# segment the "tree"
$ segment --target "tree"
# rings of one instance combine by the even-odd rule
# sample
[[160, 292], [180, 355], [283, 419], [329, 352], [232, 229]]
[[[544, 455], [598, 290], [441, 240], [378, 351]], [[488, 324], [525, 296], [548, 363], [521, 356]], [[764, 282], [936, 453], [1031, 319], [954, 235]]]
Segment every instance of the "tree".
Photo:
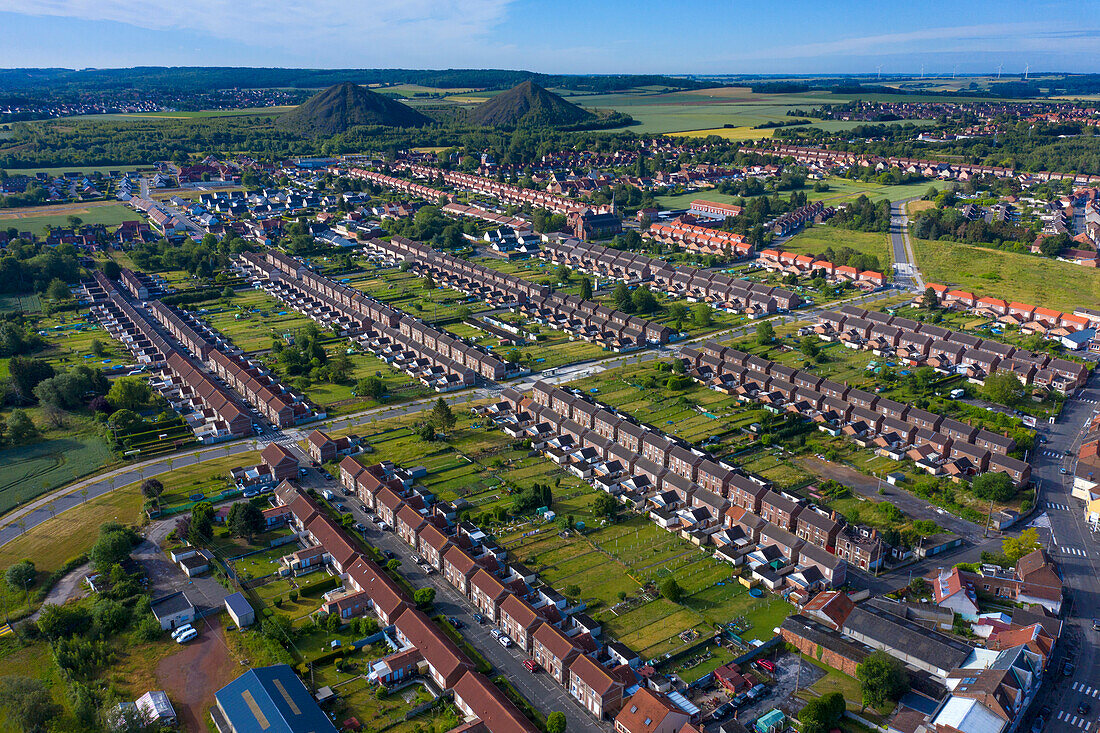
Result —
[[609, 519], [613, 519], [617, 512], [618, 504], [610, 494], [604, 493], [599, 493], [592, 504], [592, 510], [595, 515]]
[[33, 585], [36, 575], [36, 569], [34, 563], [28, 559], [24, 559], [14, 564], [7, 569], [5, 573], [5, 581], [12, 590], [21, 590], [26, 591]]
[[0, 678], [0, 707], [6, 711], [10, 719], [15, 722], [25, 731], [36, 733], [44, 731], [49, 723], [60, 714], [61, 710], [55, 702], [49, 690], [42, 681], [31, 677], [13, 675]]
[[691, 313], [688, 307], [685, 303], [678, 301], [671, 303], [668, 307], [668, 313], [672, 322], [677, 323], [681, 323], [686, 320]]
[[105, 276], [112, 280], [118, 280], [121, 275], [121, 267], [113, 260], [108, 260], [100, 264], [101, 270]]
[[147, 382], [135, 376], [124, 376], [117, 379], [112, 385], [106, 396], [111, 405], [119, 409], [125, 409], [136, 411], [146, 407], [152, 395], [152, 390]]
[[188, 539], [194, 544], [203, 544], [212, 538], [215, 511], [212, 504], [208, 501], [200, 501], [192, 507]]
[[1001, 472], [987, 472], [974, 478], [971, 487], [972, 493], [978, 498], [1001, 502], [1010, 501], [1016, 493], [1016, 488], [1008, 474]]
[[40, 382], [55, 376], [55, 370], [48, 362], [19, 355], [12, 357], [9, 363], [9, 371], [13, 386], [20, 397], [28, 401], [32, 398], [34, 389]]
[[587, 277], [583, 277], [580, 282], [580, 290], [579, 294], [582, 299], [587, 300], [592, 300], [593, 290], [591, 280]]
[[845, 712], [846, 706], [843, 694], [839, 692], [832, 692], [821, 697], [811, 699], [798, 714], [798, 718], [801, 724], [799, 728], [801, 733], [825, 733], [835, 727]]
[[419, 439], [425, 442], [431, 442], [435, 440], [435, 430], [431, 422], [425, 422], [418, 428], [417, 433]]
[[155, 478], [148, 478], [141, 485], [141, 491], [144, 497], [151, 500], [155, 500], [163, 493], [164, 487], [162, 482]]
[[251, 502], [244, 502], [232, 504], [227, 520], [227, 524], [234, 535], [244, 538], [251, 542], [253, 537], [262, 531], [264, 526], [264, 519], [260, 508]]
[[385, 385], [382, 379], [376, 376], [369, 376], [359, 380], [356, 384], [355, 391], [356, 395], [362, 397], [370, 397], [376, 399], [382, 396], [385, 392]]
[[567, 719], [564, 713], [559, 711], [554, 711], [549, 714], [546, 719], [546, 733], [564, 733], [567, 727]]
[[71, 298], [71, 292], [65, 282], [58, 278], [54, 278], [47, 287], [46, 292], [46, 296], [53, 300], [67, 300]]
[[620, 282], [616, 286], [612, 294], [612, 298], [616, 305], [617, 309], [626, 312], [632, 312], [633, 308], [633, 302], [628, 288], [625, 283]]
[[904, 667], [898, 660], [881, 650], [877, 650], [868, 655], [857, 667], [857, 677], [861, 684], [863, 706], [881, 707], [888, 701], [897, 701], [908, 692], [910, 686], [907, 672]]
[[913, 578], [908, 585], [909, 590], [916, 596], [923, 596], [927, 591], [927, 581], [923, 578], [918, 576]]
[[125, 409], [119, 409], [112, 414], [108, 420], [108, 425], [121, 434], [126, 435], [142, 430], [145, 426], [145, 420], [131, 410]]
[[1008, 537], [1004, 538], [1002, 542], [1002, 551], [1005, 556], [1010, 562], [1015, 563], [1024, 556], [1042, 547], [1036, 528], [1030, 528], [1023, 531], [1018, 538]]
[[1018, 377], [1011, 371], [996, 371], [986, 378], [983, 389], [987, 398], [994, 402], [1007, 406], [1011, 406], [1017, 403], [1023, 394], [1024, 388]]
[[432, 411], [432, 421], [435, 426], [444, 431], [449, 431], [455, 426], [457, 419], [448, 403], [441, 397], [437, 399]]
[[99, 572], [107, 572], [113, 565], [122, 563], [130, 554], [132, 547], [132, 536], [124, 530], [119, 529], [101, 533], [88, 555]]
[[353, 369], [353, 365], [349, 357], [345, 352], [341, 351], [332, 358], [327, 366], [328, 374], [328, 380], [333, 383], [344, 383], [349, 380]]
[[801, 339], [799, 343], [800, 350], [810, 359], [816, 359], [821, 353], [820, 338], [813, 334], [808, 334]]
[[672, 576], [662, 580], [659, 584], [658, 589], [662, 596], [674, 603], [679, 603], [683, 596], [683, 590], [676, 580]]
[[635, 289], [631, 299], [634, 310], [639, 313], [648, 314], [654, 312], [657, 307], [657, 299], [649, 288], [643, 285]]
[[771, 343], [775, 338], [775, 332], [774, 328], [770, 322], [764, 321], [757, 324], [755, 331], [757, 343], [761, 345], [766, 345]]
[[102, 341], [98, 339], [92, 339], [90, 346], [90, 350], [92, 354], [98, 358], [106, 355], [106, 349]]
[[10, 441], [14, 444], [19, 444], [30, 440], [37, 436], [39, 431], [25, 411], [18, 409], [14, 409], [9, 415], [6, 422], [7, 431]]
[[708, 303], [697, 303], [692, 309], [692, 317], [694, 322], [697, 326], [705, 328], [711, 326], [713, 322], [713, 309]]
[[425, 587], [414, 590], [413, 599], [416, 605], [422, 608], [428, 608], [434, 601], [436, 593], [435, 589], [431, 587]]

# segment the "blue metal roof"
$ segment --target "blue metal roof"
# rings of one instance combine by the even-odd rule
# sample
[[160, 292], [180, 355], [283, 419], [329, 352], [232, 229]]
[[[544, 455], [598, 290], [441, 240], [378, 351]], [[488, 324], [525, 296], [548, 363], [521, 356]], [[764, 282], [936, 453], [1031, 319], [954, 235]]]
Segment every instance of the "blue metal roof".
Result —
[[219, 690], [215, 696], [219, 706], [236, 731], [261, 731], [265, 733], [336, 733], [336, 729], [289, 665], [279, 664], [250, 670]]

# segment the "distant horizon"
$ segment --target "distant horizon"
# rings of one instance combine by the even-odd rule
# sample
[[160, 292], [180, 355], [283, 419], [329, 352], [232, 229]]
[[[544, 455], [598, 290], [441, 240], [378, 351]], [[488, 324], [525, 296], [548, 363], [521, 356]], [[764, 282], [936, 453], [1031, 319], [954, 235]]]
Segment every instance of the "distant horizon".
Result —
[[[1100, 73], [1100, 22], [1065, 0], [975, 0], [969, 3], [930, 2], [919, 5], [886, 5], [868, 0], [798, 0], [780, 5], [762, 0], [698, 0], [664, 3], [609, 0], [596, 4], [574, 0], [372, 0], [354, 5], [341, 0], [317, 0], [306, 5], [277, 0], [171, 2], [164, 0], [43, 0], [32, 4], [0, 0], [0, 22], [7, 30], [0, 52], [0, 68], [118, 69], [139, 66], [195, 66], [334, 69], [383, 68], [430, 69], [464, 68], [521, 69], [557, 74], [797, 75], [920, 74], [940, 79], [949, 75], [1022, 74], [1027, 67], [1069, 73]], [[1019, 21], [976, 22], [986, 18]]]

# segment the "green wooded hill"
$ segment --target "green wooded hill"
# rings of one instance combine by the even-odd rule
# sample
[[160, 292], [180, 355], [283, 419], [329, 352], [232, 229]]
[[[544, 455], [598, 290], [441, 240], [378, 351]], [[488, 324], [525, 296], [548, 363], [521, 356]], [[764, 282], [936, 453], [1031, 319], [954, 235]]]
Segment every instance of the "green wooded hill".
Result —
[[468, 121], [475, 124], [496, 127], [541, 126], [553, 126], [572, 125], [594, 119], [595, 115], [528, 80], [502, 93], [483, 103], [470, 112]]
[[332, 86], [312, 97], [304, 103], [280, 116], [276, 125], [281, 129], [306, 135], [330, 135], [342, 133], [355, 125], [377, 125], [391, 127], [419, 127], [433, 122], [429, 117], [395, 100], [350, 82], [346, 82]]

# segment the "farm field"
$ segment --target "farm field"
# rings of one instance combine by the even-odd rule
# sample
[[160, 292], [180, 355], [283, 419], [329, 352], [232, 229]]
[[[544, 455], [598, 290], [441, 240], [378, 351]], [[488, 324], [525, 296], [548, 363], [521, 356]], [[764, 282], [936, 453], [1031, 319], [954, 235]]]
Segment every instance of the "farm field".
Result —
[[51, 176], [62, 175], [69, 172], [78, 172], [86, 175], [94, 173], [107, 174], [113, 170], [121, 173], [150, 172], [154, 170], [152, 166], [127, 164], [128, 165], [116, 165], [84, 166], [80, 165], [68, 166], [13, 168], [4, 169], [10, 175], [33, 175], [40, 172]]
[[13, 447], [0, 451], [0, 515], [39, 495], [62, 486], [82, 476], [92, 473], [112, 461], [112, 453], [105, 439], [93, 434], [87, 434], [42, 441], [26, 446]]
[[1033, 305], [1071, 311], [1077, 307], [1100, 307], [1100, 275], [1096, 270], [1037, 256], [1008, 252], [944, 241], [934, 241], [911, 238], [918, 265], [926, 282], [936, 282], [971, 290], [977, 295], [986, 295]]
[[749, 126], [742, 126], [738, 127], [722, 127], [711, 129], [696, 130], [670, 133], [674, 137], [706, 137], [715, 136], [727, 140], [759, 140], [773, 137], [776, 128], [759, 129]]
[[124, 221], [142, 219], [140, 214], [120, 204], [112, 202], [89, 202], [39, 207], [28, 207], [12, 210], [0, 210], [0, 228], [14, 227], [22, 231], [28, 231], [40, 235], [47, 226], [68, 226], [68, 216], [77, 216], [86, 224], [102, 224], [108, 226], [116, 226]]
[[827, 225], [809, 227], [785, 241], [781, 249], [798, 253], [820, 254], [830, 247], [835, 251], [843, 247], [848, 247], [861, 254], [876, 255], [882, 268], [889, 270], [889, 266], [892, 261], [892, 252], [887, 233], [853, 231]]

